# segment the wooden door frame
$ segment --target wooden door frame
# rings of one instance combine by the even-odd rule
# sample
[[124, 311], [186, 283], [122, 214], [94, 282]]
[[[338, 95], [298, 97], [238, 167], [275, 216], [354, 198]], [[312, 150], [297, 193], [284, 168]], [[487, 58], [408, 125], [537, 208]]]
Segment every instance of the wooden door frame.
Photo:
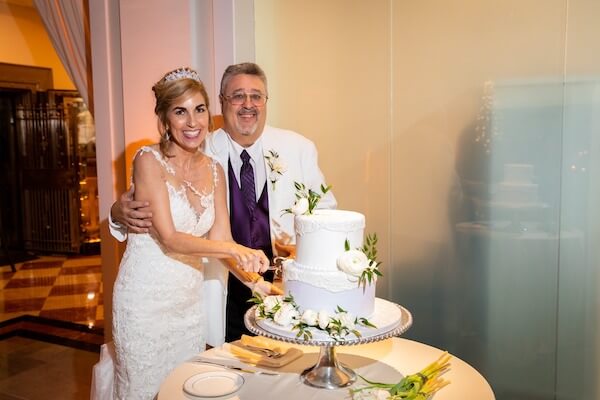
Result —
[[0, 62], [0, 88], [15, 89], [26, 89], [33, 92], [50, 90], [54, 88], [53, 83], [53, 74], [51, 68], [23, 65]]

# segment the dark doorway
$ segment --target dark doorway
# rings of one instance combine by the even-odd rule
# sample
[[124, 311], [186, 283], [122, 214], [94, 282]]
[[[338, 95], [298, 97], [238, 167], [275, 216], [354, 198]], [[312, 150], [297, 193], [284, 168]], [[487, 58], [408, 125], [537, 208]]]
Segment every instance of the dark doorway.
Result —
[[16, 105], [25, 102], [29, 92], [24, 90], [0, 90], [0, 172], [0, 228], [0, 265], [11, 265], [34, 258], [33, 254], [26, 251], [24, 247], [20, 205], [22, 204], [21, 193], [19, 181], [19, 169], [17, 163], [17, 147], [15, 123]]
[[45, 86], [51, 79], [42, 68], [0, 64], [0, 190], [0, 257], [8, 258], [4, 265], [22, 261], [33, 255], [50, 254], [99, 254], [99, 239], [95, 161], [95, 136], [91, 116], [76, 91], [54, 90]]

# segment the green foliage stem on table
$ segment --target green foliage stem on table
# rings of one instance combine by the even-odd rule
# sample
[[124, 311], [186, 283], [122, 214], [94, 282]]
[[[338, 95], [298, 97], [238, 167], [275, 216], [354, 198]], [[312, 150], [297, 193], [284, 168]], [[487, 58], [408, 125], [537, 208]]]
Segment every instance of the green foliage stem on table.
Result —
[[375, 382], [360, 376], [368, 385], [354, 389], [349, 389], [353, 400], [358, 400], [426, 400], [431, 398], [434, 394], [445, 386], [451, 383], [440, 376], [450, 369], [450, 365], [449, 361], [452, 357], [445, 351], [440, 358], [423, 369], [419, 372], [405, 377], [399, 382], [390, 384]]

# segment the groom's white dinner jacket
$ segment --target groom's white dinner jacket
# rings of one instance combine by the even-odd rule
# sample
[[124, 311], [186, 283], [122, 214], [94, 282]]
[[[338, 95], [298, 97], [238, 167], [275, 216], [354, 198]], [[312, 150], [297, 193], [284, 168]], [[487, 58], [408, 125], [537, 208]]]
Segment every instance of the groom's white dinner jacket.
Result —
[[[282, 215], [282, 211], [293, 206], [296, 200], [294, 182], [303, 183], [308, 187], [320, 193], [320, 184], [327, 184], [318, 165], [317, 151], [314, 143], [303, 136], [292, 131], [266, 126], [259, 140], [262, 147], [264, 168], [266, 172], [269, 207], [269, 214], [272, 244], [277, 240], [287, 243], [294, 243], [294, 224], [293, 215], [289, 214]], [[227, 188], [229, 187], [228, 162], [230, 155], [230, 139], [224, 130], [219, 129], [207, 137], [204, 144], [204, 153], [217, 160], [224, 170]], [[283, 166], [284, 171], [281, 175], [272, 174], [267, 158], [272, 152], [278, 155], [278, 163]], [[320, 201], [318, 208], [336, 208], [336, 200], [329, 191]], [[229, 207], [229, 192], [228, 190], [227, 206]], [[271, 182], [271, 176], [276, 178], [275, 182]], [[260, 185], [260, 191], [264, 188]]]
[[[289, 214], [282, 215], [282, 210], [292, 207], [296, 200], [294, 182], [303, 183], [308, 187], [318, 192], [321, 184], [327, 184], [318, 165], [318, 154], [314, 143], [296, 132], [265, 126], [260, 139], [263, 155], [267, 157], [272, 151], [278, 155], [278, 162], [286, 168], [273, 185], [270, 179], [271, 171], [267, 159], [263, 157], [267, 179], [271, 241], [272, 245], [278, 240], [284, 243], [293, 243], [295, 238], [293, 216]], [[225, 335], [225, 310], [228, 270], [219, 262], [207, 262], [204, 273], [207, 328], [206, 342], [213, 346], [222, 345]], [[228, 165], [230, 154], [230, 139], [224, 129], [218, 129], [207, 136], [204, 145], [204, 153], [217, 160], [224, 170], [226, 188], [229, 188]], [[109, 224], [111, 233], [118, 241], [124, 241], [127, 237], [126, 229], [114, 223], [109, 215]], [[334, 208], [338, 205], [330, 190], [320, 201], [317, 208]], [[229, 208], [229, 190], [226, 206]]]
[[[293, 206], [296, 200], [294, 182], [303, 183], [308, 187], [318, 192], [321, 184], [327, 184], [318, 165], [318, 154], [314, 143], [301, 135], [292, 131], [265, 126], [262, 134], [257, 143], [262, 147], [268, 197], [271, 240], [273, 247], [276, 240], [286, 243], [294, 243], [295, 237], [293, 216], [288, 213], [282, 215], [282, 211]], [[210, 262], [205, 265], [204, 288], [208, 322], [207, 343], [216, 346], [224, 343], [225, 331], [225, 309], [226, 305], [228, 270], [219, 262]], [[219, 129], [207, 137], [204, 144], [205, 153], [217, 160], [224, 169], [227, 189], [229, 187], [228, 163], [231, 152], [231, 140], [225, 130]], [[284, 171], [275, 182], [271, 182], [272, 172], [266, 157], [274, 153], [278, 155], [277, 162], [284, 167]], [[336, 208], [336, 201], [332, 193], [328, 192], [318, 204], [318, 208]], [[229, 209], [229, 189], [226, 203]], [[264, 186], [259, 185], [259, 194]], [[273, 254], [277, 254], [274, 248]]]

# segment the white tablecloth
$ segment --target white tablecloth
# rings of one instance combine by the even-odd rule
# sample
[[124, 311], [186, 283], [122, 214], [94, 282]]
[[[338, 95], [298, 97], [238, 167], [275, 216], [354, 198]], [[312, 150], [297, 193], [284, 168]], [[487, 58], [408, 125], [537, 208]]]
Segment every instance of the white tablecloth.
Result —
[[[417, 342], [400, 338], [393, 338], [379, 342], [356, 346], [336, 346], [338, 360], [369, 380], [389, 383], [399, 381], [403, 376], [417, 372], [438, 358], [443, 353], [439, 349]], [[277, 377], [241, 373], [245, 380], [240, 390], [233, 394], [218, 399], [245, 400], [279, 399], [290, 400], [310, 400], [349, 399], [349, 388], [331, 390], [313, 388], [300, 381], [299, 374], [316, 363], [319, 352], [319, 347], [295, 346], [302, 349], [305, 353], [303, 357], [277, 370], [281, 374]], [[462, 400], [466, 399], [495, 400], [494, 394], [486, 380], [472, 367], [454, 356], [451, 360], [451, 369], [443, 377], [452, 382], [434, 396], [434, 400]], [[186, 362], [175, 369], [162, 384], [158, 398], [160, 400], [198, 399], [183, 392], [182, 388], [185, 380], [196, 373], [220, 369], [209, 365]], [[228, 348], [226, 343], [223, 347], [213, 349], [201, 354], [207, 358], [220, 358]], [[359, 377], [353, 386], [364, 384]], [[243, 365], [237, 361], [230, 364]]]

